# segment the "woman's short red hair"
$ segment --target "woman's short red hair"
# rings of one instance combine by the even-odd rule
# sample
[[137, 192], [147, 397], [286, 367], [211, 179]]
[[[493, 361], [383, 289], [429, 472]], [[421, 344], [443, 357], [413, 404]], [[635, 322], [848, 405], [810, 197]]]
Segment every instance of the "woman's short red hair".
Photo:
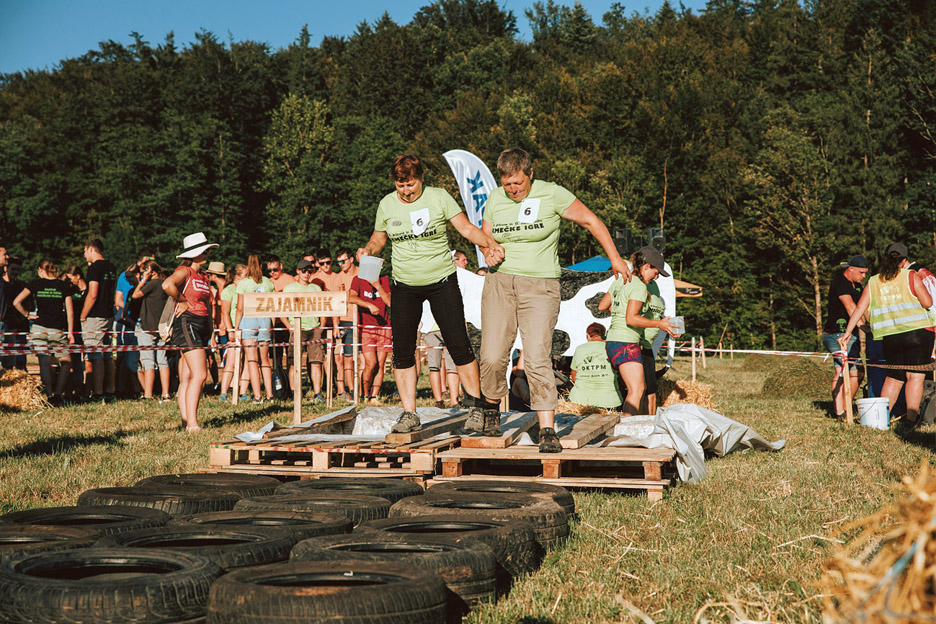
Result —
[[422, 163], [418, 157], [410, 154], [398, 156], [393, 163], [390, 170], [390, 179], [401, 182], [412, 179], [417, 179], [422, 180], [424, 176], [424, 171]]

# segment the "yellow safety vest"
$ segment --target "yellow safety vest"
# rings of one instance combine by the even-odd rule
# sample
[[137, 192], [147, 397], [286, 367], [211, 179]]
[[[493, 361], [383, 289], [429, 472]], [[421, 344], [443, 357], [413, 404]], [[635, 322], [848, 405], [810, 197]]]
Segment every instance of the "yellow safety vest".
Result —
[[870, 294], [869, 316], [873, 336], [877, 341], [885, 336], [933, 327], [932, 320], [928, 312], [919, 302], [910, 289], [910, 269], [901, 269], [895, 279], [885, 282], [881, 280], [879, 274], [871, 277], [868, 283]]

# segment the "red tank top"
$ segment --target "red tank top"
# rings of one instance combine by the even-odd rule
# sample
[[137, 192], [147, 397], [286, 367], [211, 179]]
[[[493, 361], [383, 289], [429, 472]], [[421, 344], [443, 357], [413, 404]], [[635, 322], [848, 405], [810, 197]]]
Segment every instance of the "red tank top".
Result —
[[206, 317], [210, 316], [209, 309], [212, 304], [212, 294], [209, 280], [207, 276], [189, 267], [184, 267], [188, 273], [182, 294], [185, 300], [188, 304], [188, 312], [198, 316]]

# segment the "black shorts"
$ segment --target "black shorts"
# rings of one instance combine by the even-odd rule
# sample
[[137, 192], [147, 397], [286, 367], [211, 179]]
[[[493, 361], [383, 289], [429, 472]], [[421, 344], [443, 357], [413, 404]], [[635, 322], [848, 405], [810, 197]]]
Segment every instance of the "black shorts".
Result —
[[655, 367], [655, 361], [652, 349], [641, 349], [641, 358], [643, 366], [645, 379], [646, 391], [647, 394], [655, 394], [658, 388], [657, 383]]
[[171, 343], [183, 351], [187, 351], [206, 347], [209, 345], [213, 328], [212, 318], [208, 316], [199, 316], [189, 312], [185, 312], [173, 320]]
[[[935, 333], [927, 329], [918, 329], [907, 332], [883, 337], [883, 351], [886, 364], [891, 365], [926, 365], [932, 361]], [[902, 381], [906, 381], [906, 371], [887, 369], [886, 376]]]

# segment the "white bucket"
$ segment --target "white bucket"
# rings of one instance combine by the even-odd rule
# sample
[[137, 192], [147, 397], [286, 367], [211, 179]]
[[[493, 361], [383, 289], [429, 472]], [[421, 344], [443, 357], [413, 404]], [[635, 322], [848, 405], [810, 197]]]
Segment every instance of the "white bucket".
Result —
[[866, 398], [856, 400], [859, 414], [859, 420], [861, 425], [882, 430], [889, 430], [889, 402], [887, 398]]
[[371, 256], [362, 256], [360, 259], [358, 277], [365, 281], [374, 281], [379, 279], [382, 265], [384, 261], [382, 258]]

